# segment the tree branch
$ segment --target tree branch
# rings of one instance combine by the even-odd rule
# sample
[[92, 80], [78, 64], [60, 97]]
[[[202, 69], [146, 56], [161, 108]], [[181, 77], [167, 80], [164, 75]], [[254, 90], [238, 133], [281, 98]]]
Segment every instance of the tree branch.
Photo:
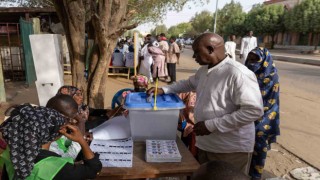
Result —
[[113, 33], [108, 36], [118, 36], [122, 35], [125, 31], [132, 29], [138, 26], [139, 24], [138, 22], [130, 25], [123, 26], [121, 27]]

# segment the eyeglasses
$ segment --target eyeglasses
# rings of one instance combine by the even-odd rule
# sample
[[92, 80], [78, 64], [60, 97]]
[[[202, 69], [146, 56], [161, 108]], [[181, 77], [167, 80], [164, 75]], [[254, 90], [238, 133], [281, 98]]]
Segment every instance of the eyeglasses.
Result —
[[74, 116], [73, 118], [67, 116], [61, 113], [60, 113], [65, 119], [66, 124], [65, 122], [66, 125], [68, 123], [73, 124], [77, 124], [78, 122], [79, 121], [74, 118], [80, 113], [77, 112]]
[[75, 93], [75, 96], [83, 96], [83, 93], [82, 92], [79, 92]]

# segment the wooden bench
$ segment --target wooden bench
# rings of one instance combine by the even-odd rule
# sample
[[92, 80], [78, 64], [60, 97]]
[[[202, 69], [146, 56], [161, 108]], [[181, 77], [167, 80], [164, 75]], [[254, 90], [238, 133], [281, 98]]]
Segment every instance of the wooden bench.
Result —
[[133, 67], [117, 66], [109, 66], [109, 70], [116, 70], [116, 69], [120, 70], [125, 69], [123, 70], [127, 69], [127, 73], [117, 72], [108, 72], [108, 76], [123, 76], [127, 77], [128, 80], [130, 77], [131, 69], [133, 69]]
[[[64, 65], [63, 70], [64, 68], [64, 74], [67, 75], [72, 75], [71, 68], [71, 64], [64, 64], [63, 67]], [[69, 68], [70, 66], [70, 70], [68, 70]]]

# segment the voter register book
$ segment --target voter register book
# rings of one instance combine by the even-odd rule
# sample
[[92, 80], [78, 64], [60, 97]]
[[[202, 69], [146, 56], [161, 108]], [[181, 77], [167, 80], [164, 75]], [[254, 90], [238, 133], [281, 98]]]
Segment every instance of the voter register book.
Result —
[[149, 162], [181, 162], [181, 159], [182, 157], [179, 151], [176, 143], [175, 140], [146, 140], [146, 161]]
[[99, 158], [104, 168], [105, 167], [132, 167], [133, 151], [133, 142], [131, 136], [130, 138], [115, 140], [99, 140], [95, 139], [91, 142], [90, 147], [92, 151], [100, 154]]

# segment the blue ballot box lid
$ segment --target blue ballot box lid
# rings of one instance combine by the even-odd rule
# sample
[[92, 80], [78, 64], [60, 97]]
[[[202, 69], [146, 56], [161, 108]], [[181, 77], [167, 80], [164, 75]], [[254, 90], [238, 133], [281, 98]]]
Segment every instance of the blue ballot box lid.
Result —
[[[146, 93], [142, 92], [132, 92], [126, 96], [124, 107], [125, 108], [131, 110], [131, 109], [142, 110], [146, 110], [150, 109], [151, 111], [154, 106], [154, 96], [150, 97], [150, 102], [147, 101], [148, 96]], [[182, 100], [175, 94], [164, 94], [162, 95], [157, 95], [157, 107], [159, 110], [172, 109], [183, 109], [185, 106]]]

